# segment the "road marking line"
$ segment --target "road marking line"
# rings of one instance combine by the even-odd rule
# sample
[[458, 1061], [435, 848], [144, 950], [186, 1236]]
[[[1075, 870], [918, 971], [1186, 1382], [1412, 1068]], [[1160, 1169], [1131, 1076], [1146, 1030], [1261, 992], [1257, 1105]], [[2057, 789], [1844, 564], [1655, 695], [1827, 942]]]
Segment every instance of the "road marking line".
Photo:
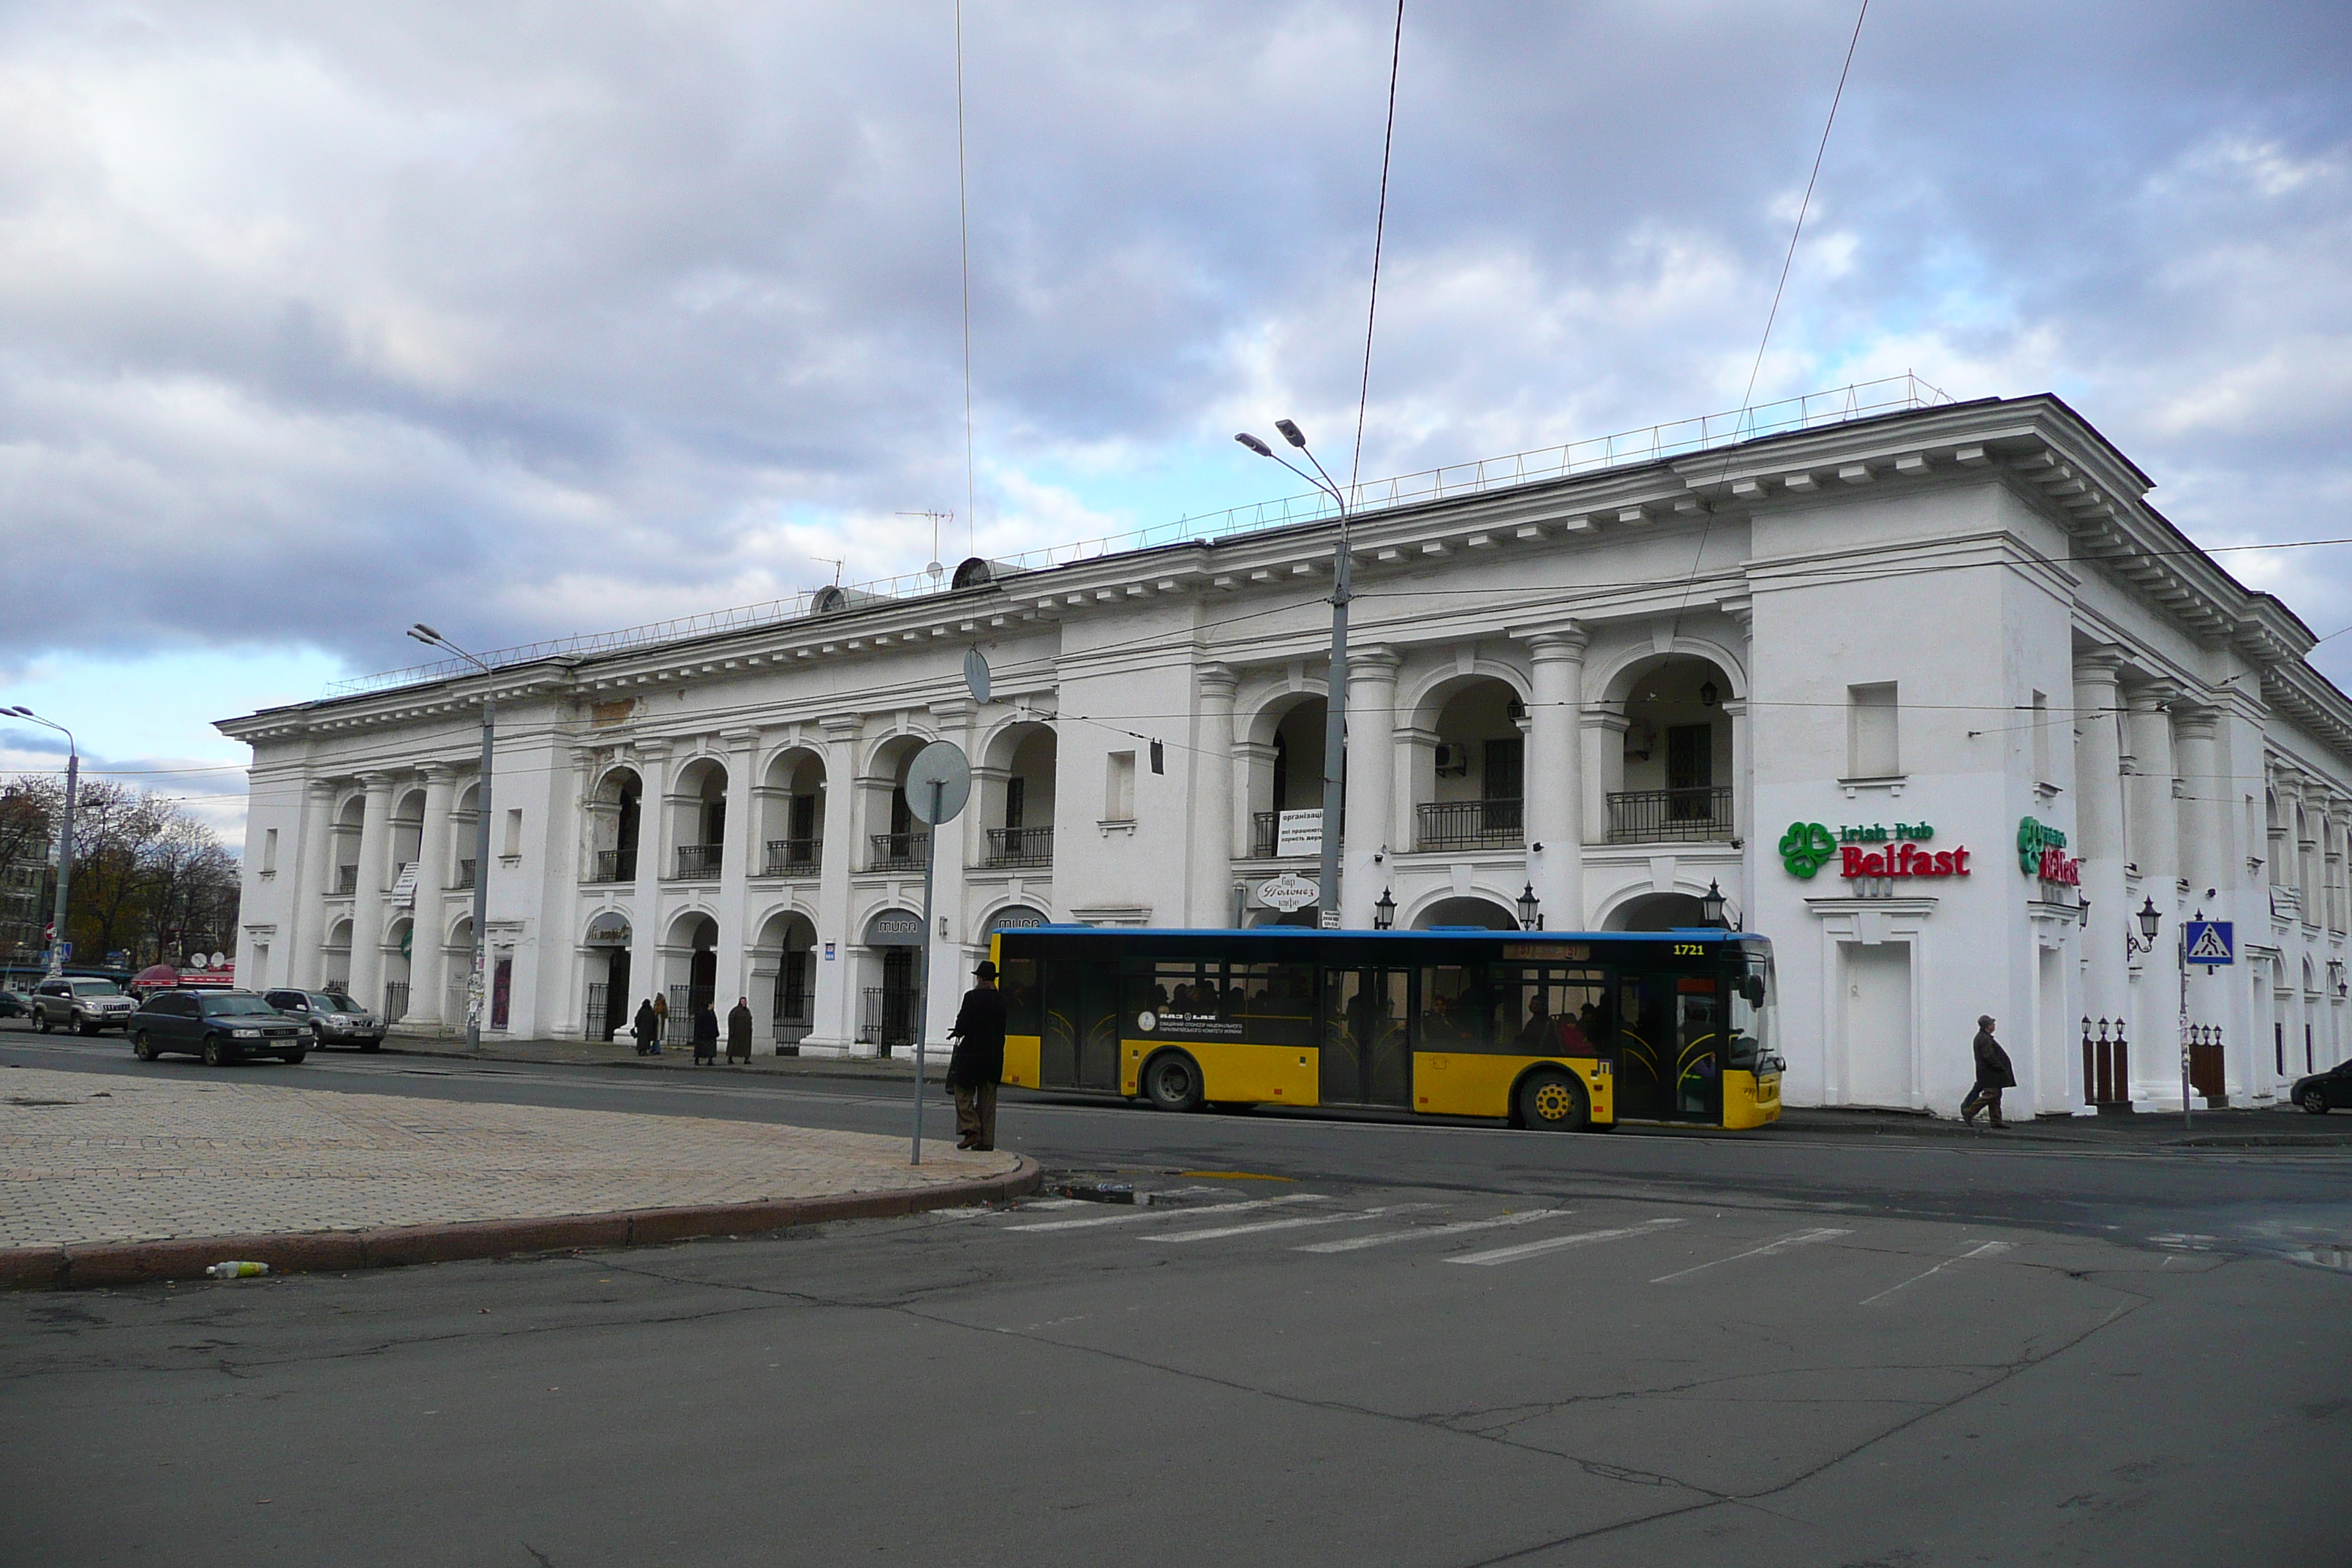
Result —
[[1022, 1211], [1066, 1209], [1087, 1206], [1087, 1200], [1065, 1197], [1030, 1201], [1020, 1205]]
[[1194, 1231], [1139, 1237], [1139, 1241], [1158, 1243], [1186, 1243], [1363, 1220], [1382, 1215], [1433, 1206], [1420, 1203], [1377, 1207], [1346, 1214], [1290, 1218]]
[[1146, 1206], [1126, 1209], [1111, 1215], [1077, 1219], [1053, 1221], [1003, 1227], [1009, 1231], [1028, 1232], [1052, 1232], [1120, 1224], [1156, 1218], [1171, 1218], [1186, 1215], [1231, 1214], [1298, 1203], [1330, 1201], [1319, 1194], [1300, 1194], [1234, 1204], [1211, 1205], [1196, 1208]]
[[1573, 1212], [1566, 1209], [1538, 1209], [1476, 1221], [1459, 1222], [1437, 1226], [1384, 1233], [1304, 1246], [1294, 1250], [1313, 1253], [1339, 1253], [1412, 1240], [1430, 1239], [1499, 1227], [1517, 1226], [1549, 1217], [1564, 1216]]
[[1635, 1236], [1644, 1235], [1691, 1223], [1682, 1218], [1658, 1218], [1639, 1225], [1548, 1238], [1486, 1252], [1453, 1257], [1444, 1259], [1447, 1263], [1486, 1266], [1498, 1265], [1568, 1248]]
[[1775, 1255], [1791, 1248], [1852, 1234], [1850, 1229], [1822, 1227], [1796, 1232], [1759, 1247], [1739, 1253], [1654, 1279], [1651, 1283], [1669, 1282], [1719, 1265], [1751, 1258]]
[[2010, 1249], [2012, 1244], [2005, 1241], [1993, 1240], [1982, 1243], [1957, 1258], [1948, 1259], [1859, 1303], [1864, 1306], [1874, 1304], [1958, 1262], [1984, 1256], [1994, 1256]]

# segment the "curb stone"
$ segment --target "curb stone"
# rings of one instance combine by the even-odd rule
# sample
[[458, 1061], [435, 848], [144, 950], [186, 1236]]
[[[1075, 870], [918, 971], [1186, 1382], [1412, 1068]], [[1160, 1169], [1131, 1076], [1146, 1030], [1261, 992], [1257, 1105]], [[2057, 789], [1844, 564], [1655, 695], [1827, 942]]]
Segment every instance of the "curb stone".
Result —
[[346, 1231], [0, 1248], [0, 1289], [100, 1288], [203, 1278], [206, 1267], [227, 1258], [267, 1262], [273, 1274], [358, 1269], [592, 1248], [667, 1244], [702, 1237], [761, 1234], [834, 1221], [898, 1216], [936, 1209], [970, 1206], [1027, 1195], [1042, 1186], [1043, 1172], [1035, 1161], [1021, 1155], [1016, 1169], [1001, 1176], [932, 1188], [796, 1199]]

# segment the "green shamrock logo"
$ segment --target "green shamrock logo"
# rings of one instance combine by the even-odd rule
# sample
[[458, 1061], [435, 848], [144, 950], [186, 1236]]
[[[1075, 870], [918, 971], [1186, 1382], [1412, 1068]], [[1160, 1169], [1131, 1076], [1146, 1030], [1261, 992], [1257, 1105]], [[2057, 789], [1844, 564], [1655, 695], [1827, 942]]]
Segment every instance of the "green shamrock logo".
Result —
[[1810, 879], [1836, 855], [1836, 846], [1828, 829], [1822, 824], [1793, 823], [1780, 842], [1779, 850], [1788, 872], [1802, 879]]

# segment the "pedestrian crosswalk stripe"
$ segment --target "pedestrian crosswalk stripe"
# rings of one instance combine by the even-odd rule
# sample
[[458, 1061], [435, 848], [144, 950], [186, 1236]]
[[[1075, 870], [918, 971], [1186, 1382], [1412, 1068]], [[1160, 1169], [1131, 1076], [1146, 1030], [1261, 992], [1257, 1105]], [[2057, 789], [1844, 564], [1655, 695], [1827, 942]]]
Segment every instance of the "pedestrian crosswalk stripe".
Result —
[[1195, 1242], [1268, 1232], [1360, 1221], [1386, 1214], [1426, 1208], [1428, 1205], [1412, 1204], [1377, 1207], [1350, 1213], [1271, 1220], [1202, 1230], [1139, 1237], [1139, 1241], [1173, 1244]]
[[1085, 1218], [1050, 1221], [1005, 1226], [1010, 1232], [1055, 1232], [1186, 1215], [1228, 1215], [1293, 1204], [1330, 1201], [1319, 1194], [1298, 1194], [1233, 1204], [1208, 1205], [1194, 1208], [1150, 1206], [1126, 1208], [1118, 1213]]
[[1820, 1227], [1795, 1232], [1750, 1249], [1654, 1279], [1651, 1283], [1669, 1282], [1724, 1264], [1756, 1257], [1771, 1256], [1791, 1248], [1851, 1234], [1849, 1229]]
[[1573, 1212], [1563, 1209], [1539, 1209], [1484, 1219], [1415, 1229], [1387, 1232], [1303, 1246], [1294, 1250], [1311, 1253], [1339, 1253], [1409, 1241], [1433, 1239], [1461, 1234], [1521, 1225], [1547, 1218], [1563, 1216]]
[[1690, 1222], [1678, 1218], [1657, 1218], [1638, 1225], [1545, 1238], [1490, 1251], [1451, 1257], [1444, 1260], [1447, 1263], [1486, 1266], [1499, 1265], [1569, 1248], [1645, 1234], [1685, 1225]]

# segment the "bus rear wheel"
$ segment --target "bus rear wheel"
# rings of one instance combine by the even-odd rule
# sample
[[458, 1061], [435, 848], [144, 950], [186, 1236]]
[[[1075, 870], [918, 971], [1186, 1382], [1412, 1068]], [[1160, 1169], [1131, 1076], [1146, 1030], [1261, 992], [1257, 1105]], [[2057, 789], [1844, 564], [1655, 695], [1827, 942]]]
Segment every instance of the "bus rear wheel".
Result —
[[1520, 1082], [1516, 1097], [1519, 1122], [1526, 1128], [1543, 1131], [1577, 1131], [1590, 1127], [1590, 1104], [1582, 1086], [1572, 1075], [1559, 1069], [1545, 1069], [1532, 1073]]
[[1143, 1080], [1144, 1093], [1155, 1109], [1169, 1111], [1191, 1111], [1201, 1108], [1202, 1101], [1201, 1072], [1192, 1059], [1182, 1052], [1171, 1051], [1155, 1058], [1146, 1066]]

